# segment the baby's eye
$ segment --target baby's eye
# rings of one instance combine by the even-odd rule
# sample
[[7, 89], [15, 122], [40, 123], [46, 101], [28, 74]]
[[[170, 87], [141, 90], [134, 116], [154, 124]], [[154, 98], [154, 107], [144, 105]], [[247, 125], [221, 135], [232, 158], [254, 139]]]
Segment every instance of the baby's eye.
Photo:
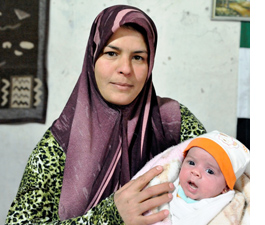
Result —
[[214, 173], [215, 172], [211, 169], [207, 169], [206, 172], [213, 175]]
[[195, 162], [190, 160], [189, 162], [188, 160], [188, 164], [191, 165], [195, 165]]

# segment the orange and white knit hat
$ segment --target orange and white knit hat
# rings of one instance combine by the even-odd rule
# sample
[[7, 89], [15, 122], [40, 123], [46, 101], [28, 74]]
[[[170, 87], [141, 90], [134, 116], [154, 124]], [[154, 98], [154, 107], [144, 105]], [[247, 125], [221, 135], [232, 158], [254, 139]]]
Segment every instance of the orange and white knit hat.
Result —
[[188, 150], [189, 150], [193, 147], [199, 147], [203, 149], [209, 153], [214, 157], [218, 164], [225, 178], [227, 184], [230, 189], [233, 190], [236, 180], [243, 174], [250, 162], [250, 154], [248, 149], [240, 142], [234, 138], [223, 133], [218, 131], [213, 131], [206, 134], [200, 136], [192, 140], [184, 151], [184, 155], [186, 155]]

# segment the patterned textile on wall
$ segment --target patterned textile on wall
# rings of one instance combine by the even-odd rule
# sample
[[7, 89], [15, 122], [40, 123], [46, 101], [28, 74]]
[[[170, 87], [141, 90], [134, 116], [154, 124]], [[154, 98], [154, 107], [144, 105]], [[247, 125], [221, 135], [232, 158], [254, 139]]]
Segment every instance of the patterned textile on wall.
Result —
[[46, 79], [47, 75], [46, 64], [47, 40], [49, 7], [49, 0], [40, 0], [36, 1], [24, 0], [5, 0], [0, 2], [0, 123], [34, 122], [45, 123], [46, 116], [47, 94], [47, 84]]

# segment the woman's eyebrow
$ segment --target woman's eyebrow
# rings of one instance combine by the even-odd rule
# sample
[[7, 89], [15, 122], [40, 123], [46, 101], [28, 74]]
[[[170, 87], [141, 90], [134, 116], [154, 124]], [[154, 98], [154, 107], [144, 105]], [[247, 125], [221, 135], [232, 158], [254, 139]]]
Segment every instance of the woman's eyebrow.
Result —
[[105, 46], [116, 50], [120, 50], [120, 48], [112, 45], [109, 45]]
[[[118, 51], [122, 51], [121, 50], [119, 47], [111, 45], [110, 45], [105, 46], [108, 47]], [[144, 49], [145, 50], [137, 50], [133, 52], [135, 53], [144, 53], [148, 54], [148, 51]]]
[[148, 54], [148, 51], [146, 50], [137, 50], [139, 51], [134, 51], [134, 53], [144, 53]]

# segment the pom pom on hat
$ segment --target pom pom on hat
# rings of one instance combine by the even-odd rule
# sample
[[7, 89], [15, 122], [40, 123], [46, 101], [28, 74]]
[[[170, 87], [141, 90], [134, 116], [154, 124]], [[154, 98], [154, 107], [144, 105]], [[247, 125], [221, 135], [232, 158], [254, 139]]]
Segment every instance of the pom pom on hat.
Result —
[[227, 184], [230, 189], [233, 190], [236, 181], [244, 172], [249, 165], [250, 159], [250, 154], [248, 149], [240, 142], [234, 138], [221, 132], [217, 131], [213, 131], [206, 134], [200, 136], [192, 140], [184, 151], [184, 154], [193, 147], [199, 147], [203, 149], [213, 156], [217, 162], [225, 178]]

